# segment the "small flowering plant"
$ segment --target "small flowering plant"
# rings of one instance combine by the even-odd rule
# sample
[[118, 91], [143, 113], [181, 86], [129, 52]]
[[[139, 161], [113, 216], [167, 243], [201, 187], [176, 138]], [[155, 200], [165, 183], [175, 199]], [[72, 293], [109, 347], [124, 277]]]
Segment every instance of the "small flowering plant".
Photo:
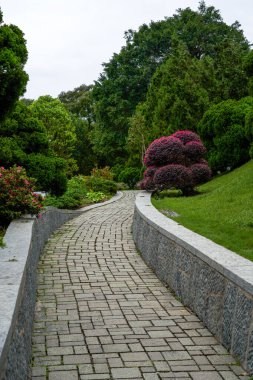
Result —
[[42, 208], [40, 196], [34, 193], [34, 180], [28, 177], [24, 168], [20, 166], [15, 166], [8, 168], [0, 167], [0, 215], [1, 223], [6, 224], [15, 218], [19, 217], [23, 214], [28, 213], [34, 215], [38, 215]]

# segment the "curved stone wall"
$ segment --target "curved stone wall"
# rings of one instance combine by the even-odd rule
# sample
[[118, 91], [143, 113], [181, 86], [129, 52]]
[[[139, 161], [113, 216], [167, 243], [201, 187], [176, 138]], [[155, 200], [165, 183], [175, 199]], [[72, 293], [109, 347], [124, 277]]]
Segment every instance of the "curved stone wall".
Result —
[[137, 195], [133, 225], [133, 233], [135, 242], [144, 259], [162, 281], [166, 282], [184, 304], [194, 311], [207, 327], [218, 339], [240, 362], [243, 367], [252, 374], [253, 370], [253, 263], [201, 236], [187, 229], [160, 213], [152, 206], [149, 193], [143, 192]]
[[0, 380], [24, 380], [30, 378], [29, 367], [31, 356], [31, 340], [33, 320], [36, 296], [37, 280], [37, 264], [41, 253], [45, 243], [51, 234], [64, 223], [73, 218], [93, 208], [113, 202], [120, 198], [123, 194], [119, 193], [114, 198], [106, 202], [85, 207], [77, 211], [60, 210], [52, 207], [43, 212], [41, 218], [25, 216], [12, 222], [8, 228], [4, 238], [5, 247], [0, 249]]

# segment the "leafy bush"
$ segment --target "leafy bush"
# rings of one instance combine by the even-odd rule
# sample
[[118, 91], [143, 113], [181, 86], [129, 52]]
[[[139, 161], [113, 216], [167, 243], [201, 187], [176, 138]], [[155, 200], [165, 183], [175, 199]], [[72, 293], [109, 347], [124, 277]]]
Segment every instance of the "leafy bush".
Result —
[[154, 176], [154, 182], [160, 190], [174, 188], [178, 188], [185, 192], [187, 188], [192, 188], [192, 181], [191, 170], [185, 166], [178, 164], [169, 164], [158, 169]]
[[203, 157], [206, 152], [206, 148], [203, 145], [198, 135], [190, 131], [179, 131], [170, 136], [161, 138], [156, 140], [148, 147], [144, 160], [147, 166], [147, 168], [144, 173], [144, 178], [140, 184], [140, 188], [148, 190], [160, 190], [176, 188], [181, 190], [185, 196], [193, 193], [195, 186], [208, 180], [211, 178], [211, 171]]
[[253, 107], [253, 97], [248, 97], [237, 100], [231, 100], [224, 101], [213, 106], [205, 113], [197, 128], [200, 135], [208, 151], [207, 159], [213, 171], [220, 171], [224, 172], [228, 168], [232, 169], [239, 166], [248, 161], [250, 157], [249, 155], [250, 143], [253, 139], [253, 135], [250, 134], [250, 119], [249, 115]]
[[141, 171], [140, 169], [132, 167], [127, 167], [123, 170], [122, 170], [118, 177], [119, 181], [122, 182], [126, 183], [129, 187], [129, 188], [133, 188], [140, 179]]
[[183, 158], [183, 144], [178, 138], [170, 136], [165, 136], [167, 137], [162, 137], [153, 141], [149, 146], [147, 150], [144, 158], [144, 162], [145, 166], [162, 165], [169, 163], [181, 163]]
[[207, 164], [199, 163], [200, 164], [195, 164], [190, 166], [193, 182], [196, 185], [198, 185], [206, 182], [210, 180], [211, 176], [211, 171]]
[[104, 168], [93, 168], [91, 172], [91, 176], [96, 177], [103, 178], [109, 180], [113, 180], [114, 175], [112, 171], [111, 171], [109, 166], [105, 166]]
[[36, 185], [39, 190], [43, 190], [49, 192], [54, 195], [59, 195], [63, 194], [66, 190], [67, 186], [66, 167], [66, 162], [63, 158], [45, 156], [41, 154], [31, 154], [27, 156], [27, 171], [29, 175], [37, 179]]
[[92, 177], [86, 177], [86, 186], [89, 191], [99, 192], [103, 192], [105, 194], [115, 194], [117, 190], [117, 186], [115, 182], [114, 181], [103, 179], [105, 178], [90, 176]]
[[86, 197], [87, 193], [86, 182], [83, 176], [76, 176], [74, 177], [68, 181], [67, 191], [62, 195], [58, 197], [54, 196], [47, 196], [44, 202], [44, 205], [49, 206], [53, 206], [59, 208], [71, 209], [76, 208], [86, 203]]
[[34, 180], [28, 177], [26, 173], [25, 169], [19, 166], [15, 166], [5, 170], [4, 166], [0, 168], [0, 213], [1, 221], [4, 225], [15, 218], [19, 217], [23, 214], [27, 213], [35, 215], [38, 215], [42, 207], [40, 200], [40, 197], [34, 194]]
[[191, 131], [185, 130], [179, 130], [171, 135], [171, 136], [179, 139], [184, 145], [192, 141], [196, 141], [199, 142], [201, 141], [199, 136], [195, 133]]
[[102, 192], [88, 192], [86, 195], [88, 199], [89, 200], [95, 203], [103, 200], [106, 198], [105, 194]]

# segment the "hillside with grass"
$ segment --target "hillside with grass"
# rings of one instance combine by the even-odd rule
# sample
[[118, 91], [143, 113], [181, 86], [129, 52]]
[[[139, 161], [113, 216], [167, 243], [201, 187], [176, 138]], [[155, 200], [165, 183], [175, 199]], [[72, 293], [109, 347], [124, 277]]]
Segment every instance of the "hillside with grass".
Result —
[[170, 217], [184, 226], [199, 234], [204, 236], [252, 261], [253, 261], [253, 159], [251, 161], [229, 173], [215, 178], [198, 188], [199, 194], [191, 197], [182, 197], [178, 191], [168, 191], [157, 199], [153, 197], [152, 202], [154, 206], [167, 216], [172, 211], [180, 215]]

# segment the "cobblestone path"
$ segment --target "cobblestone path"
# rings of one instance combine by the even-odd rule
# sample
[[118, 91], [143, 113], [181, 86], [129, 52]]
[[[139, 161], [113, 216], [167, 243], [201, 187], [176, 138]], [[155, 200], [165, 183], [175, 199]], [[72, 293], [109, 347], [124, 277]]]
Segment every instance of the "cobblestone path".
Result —
[[39, 265], [39, 278], [36, 313], [33, 340], [33, 365], [32, 380], [143, 379], [147, 380], [168, 379], [219, 380], [249, 379], [243, 370], [191, 312], [182, 306], [144, 263], [135, 248], [131, 233], [131, 229], [135, 192], [126, 192], [119, 201], [90, 211], [67, 223], [53, 235], [46, 247]]

